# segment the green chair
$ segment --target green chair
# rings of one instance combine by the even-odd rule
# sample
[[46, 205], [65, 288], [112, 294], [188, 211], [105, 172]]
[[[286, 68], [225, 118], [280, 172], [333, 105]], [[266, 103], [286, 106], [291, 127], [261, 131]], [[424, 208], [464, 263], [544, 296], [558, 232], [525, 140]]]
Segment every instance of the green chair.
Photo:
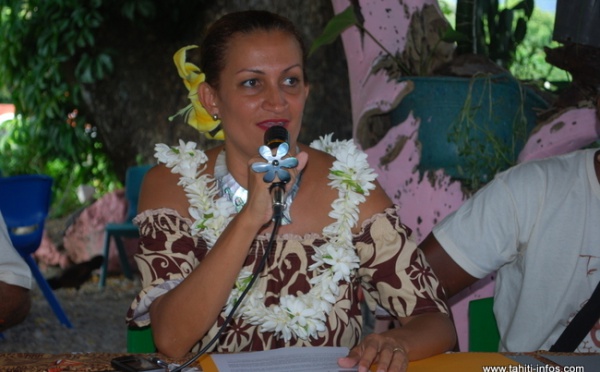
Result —
[[105, 230], [104, 249], [103, 247], [104, 258], [99, 285], [100, 288], [105, 288], [109, 261], [109, 251], [111, 239], [114, 239], [116, 244], [122, 269], [125, 276], [129, 279], [133, 279], [133, 277], [129, 263], [127, 253], [122, 238], [135, 238], [139, 237], [138, 227], [132, 223], [132, 219], [136, 216], [138, 204], [139, 194], [142, 182], [145, 175], [152, 165], [143, 165], [139, 166], [132, 166], [127, 169], [125, 184], [125, 192], [128, 208], [126, 219], [124, 223], [110, 223], [106, 225]]
[[127, 327], [127, 353], [156, 353], [156, 347], [153, 338], [152, 331], [150, 326], [137, 328], [131, 327]]
[[493, 309], [494, 297], [488, 297], [470, 301], [468, 306], [469, 340], [469, 352], [497, 352], [499, 348], [500, 337]]

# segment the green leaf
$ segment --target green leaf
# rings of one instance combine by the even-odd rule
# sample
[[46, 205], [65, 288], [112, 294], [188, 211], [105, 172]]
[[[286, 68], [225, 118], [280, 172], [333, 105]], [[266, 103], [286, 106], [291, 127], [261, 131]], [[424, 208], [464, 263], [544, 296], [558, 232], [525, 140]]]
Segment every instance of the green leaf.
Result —
[[342, 12], [334, 16], [327, 24], [322, 34], [315, 39], [309, 51], [309, 57], [321, 46], [333, 43], [338, 38], [341, 33], [350, 27], [358, 24], [358, 22], [353, 7], [351, 5]]
[[515, 6], [511, 8], [514, 10], [523, 10], [527, 19], [531, 18], [534, 8], [534, 0], [523, 0], [515, 5]]
[[442, 41], [450, 43], [457, 42], [468, 42], [471, 40], [468, 36], [461, 32], [455, 31], [452, 27], [448, 27], [444, 32], [441, 37]]
[[514, 40], [516, 44], [517, 44], [521, 43], [524, 39], [526, 35], [527, 29], [527, 21], [523, 18], [518, 18], [514, 34]]
[[121, 14], [126, 18], [130, 20], [134, 20], [135, 7], [135, 3], [131, 1], [124, 3], [121, 9]]

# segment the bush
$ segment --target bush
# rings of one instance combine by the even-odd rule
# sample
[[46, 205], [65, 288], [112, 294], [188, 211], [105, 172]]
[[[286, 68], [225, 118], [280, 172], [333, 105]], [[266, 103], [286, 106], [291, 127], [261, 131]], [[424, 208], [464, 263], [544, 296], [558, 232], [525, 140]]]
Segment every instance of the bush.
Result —
[[[79, 185], [88, 184], [95, 187], [97, 197], [122, 186], [110, 169], [108, 160], [104, 154], [100, 143], [93, 140], [93, 129], [84, 132], [78, 131], [68, 125], [58, 129], [54, 126], [38, 127], [29, 125], [18, 115], [13, 119], [0, 124], [0, 170], [3, 176], [9, 176], [23, 174], [45, 174], [54, 178], [53, 199], [51, 210], [51, 217], [59, 217], [67, 215], [83, 206], [77, 198], [76, 189]], [[71, 148], [71, 151], [59, 151], [55, 149], [69, 149], [71, 143], [79, 143], [78, 149]], [[50, 136], [49, 131], [62, 131], [61, 135]], [[60, 142], [53, 144], [48, 143], [48, 138], [55, 138]]]

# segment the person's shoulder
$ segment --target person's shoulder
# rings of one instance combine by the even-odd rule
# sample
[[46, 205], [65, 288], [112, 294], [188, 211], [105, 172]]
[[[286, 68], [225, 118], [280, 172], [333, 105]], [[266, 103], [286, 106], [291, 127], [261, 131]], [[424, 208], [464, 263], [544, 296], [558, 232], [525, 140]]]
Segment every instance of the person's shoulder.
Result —
[[314, 157], [318, 160], [332, 162], [335, 160], [335, 157], [331, 154], [321, 149], [310, 146], [300, 144], [300, 149], [308, 153], [310, 157]]
[[[144, 179], [141, 190], [138, 211], [141, 211], [164, 208], [170, 208], [175, 210], [185, 217], [189, 216], [188, 207], [189, 209], [189, 202], [183, 188], [180, 184], [181, 174], [171, 171], [173, 170], [162, 162], [150, 168]], [[214, 162], [219, 149], [212, 149], [205, 152], [207, 156], [207, 169], [213, 169], [210, 164], [214, 166]]]
[[174, 201], [180, 199], [178, 195], [182, 193], [181, 189], [178, 185], [180, 175], [171, 172], [171, 169], [161, 163], [152, 167], [146, 174], [141, 188], [139, 201], [138, 212], [154, 209], [163, 208], [171, 208], [175, 209], [181, 203], [170, 204]]
[[593, 155], [598, 149], [587, 149], [583, 150], [578, 150], [568, 153], [555, 155], [540, 159], [532, 160], [519, 164], [499, 174], [503, 178], [515, 178], [515, 177], [532, 179], [539, 178], [545, 179], [553, 176], [557, 174], [563, 178], [570, 173], [577, 173], [580, 168], [585, 166], [586, 161], [590, 159], [593, 161]]
[[175, 185], [179, 179], [179, 175], [173, 173], [169, 167], [162, 163], [158, 163], [149, 169], [144, 178], [144, 186], [153, 185], [157, 184], [163, 186], [172, 182], [175, 181]]

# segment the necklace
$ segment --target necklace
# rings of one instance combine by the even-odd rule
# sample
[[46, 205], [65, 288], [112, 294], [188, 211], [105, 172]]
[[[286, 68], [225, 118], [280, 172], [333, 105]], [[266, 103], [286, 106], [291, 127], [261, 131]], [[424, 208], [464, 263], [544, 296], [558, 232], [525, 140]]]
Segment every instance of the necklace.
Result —
[[[225, 149], [218, 154], [215, 165], [214, 174], [219, 190], [219, 196], [223, 197], [224, 195], [231, 203], [232, 201], [237, 213], [242, 209], [246, 202], [248, 193], [247, 190], [242, 187], [228, 171], [226, 163], [226, 156]], [[301, 172], [290, 190], [286, 195], [285, 208], [283, 212], [282, 225], [286, 225], [291, 223], [290, 208], [300, 186], [301, 176]]]
[[[315, 273], [310, 280], [311, 290], [296, 296], [289, 295], [281, 296], [278, 303], [267, 307], [264, 303], [264, 294], [252, 287], [244, 300], [233, 317], [242, 318], [251, 324], [259, 326], [260, 332], [271, 332], [288, 342], [292, 337], [303, 339], [318, 338], [318, 333], [326, 330], [325, 322], [339, 293], [339, 282], [350, 281], [360, 262], [352, 242], [352, 228], [358, 221], [359, 205], [374, 187], [373, 180], [377, 177], [367, 162], [367, 155], [358, 149], [352, 141], [332, 141], [332, 133], [312, 142], [310, 147], [329, 153], [336, 158], [330, 171], [328, 185], [338, 190], [338, 197], [332, 204], [332, 210], [328, 215], [337, 220], [323, 229], [324, 245], [315, 248], [314, 261], [308, 270]], [[234, 203], [226, 197], [218, 197], [219, 189], [214, 178], [204, 173], [208, 159], [203, 151], [197, 150], [194, 142], [179, 141], [180, 145], [172, 147], [158, 143], [155, 148], [155, 157], [176, 173], [181, 174], [180, 180], [190, 203], [189, 213], [194, 220], [191, 227], [192, 234], [203, 238], [210, 249], [236, 213]], [[229, 313], [249, 282], [252, 272], [246, 269], [242, 269], [225, 305], [224, 312]]]

